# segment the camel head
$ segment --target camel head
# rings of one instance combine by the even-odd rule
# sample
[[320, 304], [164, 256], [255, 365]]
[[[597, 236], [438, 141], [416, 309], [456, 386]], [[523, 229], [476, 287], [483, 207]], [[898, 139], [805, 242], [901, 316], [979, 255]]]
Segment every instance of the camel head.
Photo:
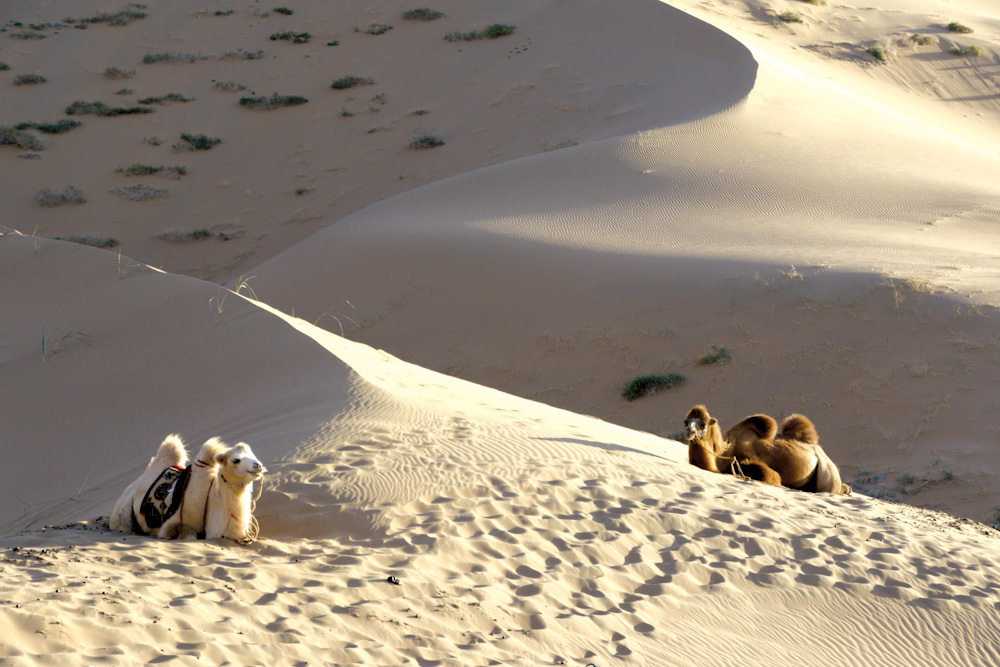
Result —
[[717, 420], [709, 416], [708, 412], [703, 405], [697, 405], [688, 412], [685, 418], [685, 438], [689, 441], [696, 439], [704, 439], [710, 427], [717, 424]]
[[256, 457], [249, 446], [241, 442], [223, 452], [216, 454], [214, 458], [215, 462], [221, 466], [221, 473], [224, 479], [232, 483], [243, 484], [248, 484], [262, 477], [267, 470]]

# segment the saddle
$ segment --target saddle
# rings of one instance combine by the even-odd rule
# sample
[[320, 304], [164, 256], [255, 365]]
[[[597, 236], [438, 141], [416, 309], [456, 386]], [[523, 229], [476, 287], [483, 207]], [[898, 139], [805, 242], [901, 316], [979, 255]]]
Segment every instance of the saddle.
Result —
[[191, 469], [191, 465], [184, 469], [178, 466], [170, 466], [151, 485], [146, 493], [140, 506], [139, 512], [144, 518], [147, 526], [152, 529], [161, 527], [171, 517], [177, 512], [181, 505]]

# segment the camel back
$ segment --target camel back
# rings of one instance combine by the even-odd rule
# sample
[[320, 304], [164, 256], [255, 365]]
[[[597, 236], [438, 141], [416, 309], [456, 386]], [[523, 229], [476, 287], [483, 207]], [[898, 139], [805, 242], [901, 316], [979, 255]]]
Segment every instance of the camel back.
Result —
[[149, 528], [159, 528], [179, 510], [191, 467], [183, 468], [176, 466], [170, 466], [151, 485], [143, 498], [140, 508], [140, 512]]

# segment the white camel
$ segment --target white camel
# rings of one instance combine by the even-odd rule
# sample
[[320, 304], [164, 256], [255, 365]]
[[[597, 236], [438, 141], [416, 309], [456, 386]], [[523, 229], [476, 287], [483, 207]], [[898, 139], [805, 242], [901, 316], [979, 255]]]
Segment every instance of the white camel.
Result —
[[258, 528], [253, 512], [252, 483], [261, 479], [266, 470], [245, 442], [230, 447], [216, 437], [206, 441], [191, 465], [186, 467], [188, 457], [183, 443], [178, 435], [170, 435], [164, 441], [140, 477], [127, 487], [117, 501], [109, 522], [110, 528], [119, 531], [153, 535], [163, 539], [203, 537], [209, 539], [224, 537], [248, 544], [256, 539]]

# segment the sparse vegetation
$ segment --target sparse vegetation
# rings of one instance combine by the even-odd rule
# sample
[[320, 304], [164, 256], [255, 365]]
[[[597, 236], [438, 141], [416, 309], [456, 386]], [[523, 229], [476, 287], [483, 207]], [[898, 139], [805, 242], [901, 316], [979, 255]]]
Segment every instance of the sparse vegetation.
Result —
[[156, 234], [156, 238], [176, 243], [186, 243], [210, 238], [215, 235], [207, 229], [198, 229], [196, 230], [166, 230]]
[[184, 150], [209, 150], [222, 141], [220, 138], [211, 138], [203, 134], [194, 135], [186, 133], [180, 134], [181, 142], [175, 145], [175, 149]]
[[121, 115], [144, 114], [153, 113], [154, 109], [145, 106], [123, 107], [109, 107], [101, 101], [87, 102], [83, 100], [77, 100], [67, 107], [65, 111], [66, 115], [81, 115], [92, 114], [100, 116], [107, 116], [112, 117]]
[[119, 241], [112, 237], [106, 237], [102, 238], [91, 235], [72, 235], [63, 240], [75, 243], [100, 248], [112, 248], [120, 245]]
[[47, 79], [44, 76], [34, 73], [28, 73], [22, 74], [16, 76], [13, 81], [14, 85], [30, 85], [46, 83]]
[[334, 81], [330, 86], [334, 89], [345, 89], [362, 85], [372, 85], [376, 82], [370, 77], [362, 77], [355, 75], [348, 75]]
[[270, 98], [263, 96], [245, 97], [241, 98], [239, 102], [241, 106], [245, 106], [251, 109], [264, 110], [271, 110], [289, 106], [294, 106], [307, 103], [309, 99], [299, 96], [284, 96], [274, 93]]
[[284, 15], [289, 16], [293, 15], [293, 11], [286, 7], [279, 7], [272, 10], [275, 13]]
[[130, 78], [135, 75], [136, 71], [134, 70], [126, 70], [113, 66], [107, 66], [104, 72], [104, 77], [114, 80], [125, 79]]
[[294, 44], [301, 44], [308, 43], [311, 38], [311, 34], [307, 32], [297, 33], [289, 31], [271, 34], [269, 39], [273, 41], [282, 40], [288, 41]]
[[28, 40], [35, 39], [44, 39], [48, 36], [41, 32], [31, 30], [29, 31], [10, 32], [10, 37], [16, 39]]
[[135, 90], [130, 88], [125, 87], [118, 90], [115, 94], [120, 95], [131, 95], [135, 94]]
[[782, 22], [789, 23], [802, 23], [803, 19], [801, 15], [793, 11], [786, 11], [780, 14], [776, 17]]
[[159, 146], [162, 144], [162, 140], [159, 137], [153, 136], [149, 137], [144, 137], [143, 142], [153, 146]]
[[404, 11], [401, 16], [405, 20], [409, 20], [430, 21], [439, 19], [445, 17], [445, 13], [427, 8], [417, 8]]
[[712, 348], [712, 352], [700, 358], [697, 363], [700, 365], [707, 365], [727, 362], [731, 360], [732, 358], [730, 351], [725, 347], [713, 345]]
[[334, 40], [327, 42], [327, 46], [338, 46], [339, 44], [339, 40]]
[[926, 46], [938, 43], [938, 40], [935, 36], [931, 35], [917, 34], [912, 34], [910, 37], [910, 41], [916, 45], [921, 46]]
[[179, 102], [186, 103], [194, 100], [194, 98], [188, 98], [181, 94], [172, 92], [165, 95], [145, 98], [139, 100], [139, 104], [157, 104], [161, 105], [173, 102]]
[[219, 81], [215, 83], [215, 87], [219, 90], [230, 92], [235, 91], [241, 91], [246, 89], [246, 86], [234, 81], [228, 80], [226, 81]]
[[686, 377], [676, 373], [670, 373], [665, 375], [661, 374], [655, 374], [645, 375], [637, 377], [627, 384], [622, 393], [623, 397], [630, 402], [638, 398], [660, 390], [666, 389], [680, 385], [686, 381]]
[[206, 56], [187, 53], [173, 52], [165, 52], [156, 54], [146, 54], [141, 61], [145, 64], [169, 63], [182, 62], [188, 62], [192, 63], [201, 60], [207, 60]]
[[0, 71], [7, 71], [11, 69], [9, 65], [10, 64], [8, 64], [4, 62], [0, 62]]
[[0, 145], [14, 145], [23, 150], [36, 151], [44, 149], [44, 144], [41, 139], [27, 132], [17, 130], [13, 127], [5, 126], [0, 126]]
[[409, 145], [410, 149], [426, 149], [438, 147], [444, 145], [445, 141], [433, 133], [425, 130], [418, 130], [415, 133]]
[[883, 46], [877, 45], [868, 48], [866, 52], [874, 57], [878, 61], [883, 63], [887, 63], [889, 59], [886, 50]]
[[228, 16], [233, 14], [235, 10], [231, 9], [227, 9], [223, 10], [217, 10], [214, 12], [214, 16]]
[[68, 204], [78, 205], [86, 202], [86, 198], [80, 189], [72, 185], [69, 185], [57, 190], [53, 190], [49, 188], [44, 188], [36, 193], [35, 198], [40, 205], [48, 207], [53, 207]]
[[977, 45], [972, 45], [965, 47], [955, 46], [949, 49], [949, 52], [957, 56], [981, 57], [985, 55], [986, 51], [981, 47]]
[[516, 26], [501, 24], [492, 24], [483, 30], [466, 32], [456, 31], [445, 35], [444, 39], [449, 42], [464, 41], [470, 41], [482, 39], [495, 39], [512, 34], [516, 30]]
[[35, 129], [43, 133], [50, 134], [59, 134], [67, 132], [81, 125], [80, 121], [68, 119], [63, 119], [53, 123], [48, 123], [26, 122], [19, 123], [14, 126], [16, 130]]
[[174, 178], [179, 178], [187, 174], [187, 167], [179, 166], [168, 167], [148, 165], [139, 163], [134, 163], [126, 168], [118, 168], [115, 173], [123, 173], [132, 176], [142, 176], [163, 173], [169, 174]]
[[145, 200], [165, 197], [169, 195], [168, 189], [157, 188], [147, 185], [137, 184], [128, 186], [121, 186], [113, 189], [111, 192], [123, 198], [134, 201], [141, 201]]
[[819, 6], [823, 6], [827, 5], [827, 0], [802, 0], [808, 4], [816, 5]]
[[967, 34], [974, 32], [975, 31], [971, 28], [958, 22], [952, 22], [947, 25], [947, 29], [952, 32]]
[[228, 61], [241, 60], [253, 60], [262, 59], [264, 56], [264, 50], [250, 51], [246, 51], [242, 49], [238, 49], [238, 50], [225, 53], [219, 59]]
[[353, 117], [355, 114], [346, 108], [342, 108], [341, 112], [341, 116], [346, 117]]
[[91, 24], [106, 23], [113, 26], [120, 26], [127, 25], [135, 21], [146, 17], [146, 13], [140, 10], [146, 9], [145, 5], [135, 3], [131, 3], [123, 10], [114, 13], [102, 12], [94, 16], [78, 19], [81, 24]]
[[385, 24], [377, 23], [373, 23], [364, 31], [366, 34], [378, 36], [384, 34], [393, 28], [393, 26]]

